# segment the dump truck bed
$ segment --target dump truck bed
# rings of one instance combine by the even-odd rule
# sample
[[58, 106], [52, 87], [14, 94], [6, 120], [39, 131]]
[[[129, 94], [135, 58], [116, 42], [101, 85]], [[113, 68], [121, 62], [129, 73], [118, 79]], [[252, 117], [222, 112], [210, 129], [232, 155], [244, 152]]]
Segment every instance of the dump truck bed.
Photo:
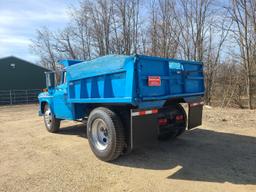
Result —
[[72, 103], [125, 103], [137, 106], [144, 102], [166, 100], [173, 98], [185, 98], [197, 96], [203, 96], [204, 92], [203, 67], [201, 62], [179, 60], [139, 55], [129, 56], [111, 55], [102, 57], [89, 61], [82, 62], [66, 66], [68, 87], [68, 101]]

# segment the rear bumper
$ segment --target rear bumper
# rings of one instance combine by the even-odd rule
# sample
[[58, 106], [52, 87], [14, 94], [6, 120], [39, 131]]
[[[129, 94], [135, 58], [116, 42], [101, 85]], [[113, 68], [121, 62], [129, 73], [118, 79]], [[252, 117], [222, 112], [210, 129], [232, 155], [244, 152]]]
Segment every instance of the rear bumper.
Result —
[[[130, 149], [141, 147], [141, 146], [151, 144], [157, 142], [159, 134], [159, 127], [158, 122], [159, 114], [162, 109], [169, 109], [167, 108], [162, 108], [160, 109], [148, 109], [150, 110], [132, 109], [130, 112], [130, 126], [129, 145]], [[194, 128], [201, 125], [202, 123], [202, 116], [203, 104], [202, 100], [196, 99], [198, 100], [190, 100], [188, 104], [188, 111], [187, 118], [187, 128], [190, 129]], [[185, 110], [184, 113], [186, 113]]]

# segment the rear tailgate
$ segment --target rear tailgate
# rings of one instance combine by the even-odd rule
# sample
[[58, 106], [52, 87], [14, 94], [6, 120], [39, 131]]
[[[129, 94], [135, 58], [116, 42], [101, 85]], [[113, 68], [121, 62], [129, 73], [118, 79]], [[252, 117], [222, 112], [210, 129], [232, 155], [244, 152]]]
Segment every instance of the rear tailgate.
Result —
[[165, 59], [156, 57], [142, 56], [138, 56], [137, 62], [138, 72], [138, 89], [139, 97], [143, 100], [156, 100], [180, 97], [202, 95], [204, 94], [203, 66], [201, 62], [186, 61], [171, 59]]

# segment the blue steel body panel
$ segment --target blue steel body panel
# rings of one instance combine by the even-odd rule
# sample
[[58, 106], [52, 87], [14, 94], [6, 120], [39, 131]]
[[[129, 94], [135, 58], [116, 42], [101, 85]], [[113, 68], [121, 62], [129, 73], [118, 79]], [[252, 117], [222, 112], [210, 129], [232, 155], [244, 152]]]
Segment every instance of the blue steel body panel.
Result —
[[84, 62], [81, 60], [59, 60], [58, 63], [64, 65], [62, 66], [66, 67], [79, 63]]
[[[110, 104], [128, 104], [138, 108], [162, 107], [166, 100], [174, 98], [181, 98], [185, 100], [191, 97], [202, 97], [204, 93], [203, 63], [199, 62], [170, 59], [139, 55], [128, 56], [120, 55], [109, 55], [89, 61], [65, 60], [59, 62], [65, 66], [66, 74], [66, 82], [49, 91], [49, 93], [43, 93], [39, 95], [39, 103], [46, 102], [50, 103], [52, 110], [57, 118], [64, 119], [78, 119], [86, 115], [86, 108], [88, 105], [109, 103]], [[148, 86], [148, 76], [159, 76], [161, 79], [161, 86]]]

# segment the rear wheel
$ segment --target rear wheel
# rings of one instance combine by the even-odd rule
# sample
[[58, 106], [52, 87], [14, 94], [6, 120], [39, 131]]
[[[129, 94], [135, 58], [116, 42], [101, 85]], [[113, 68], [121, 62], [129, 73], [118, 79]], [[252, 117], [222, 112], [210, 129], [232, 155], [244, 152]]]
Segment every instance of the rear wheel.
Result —
[[56, 118], [55, 117], [50, 108], [47, 103], [44, 108], [44, 122], [47, 130], [52, 133], [55, 133], [59, 131], [60, 124], [60, 120]]
[[104, 161], [110, 161], [115, 159], [119, 157], [122, 152], [124, 148], [124, 144], [125, 140], [124, 135], [124, 129], [120, 119], [119, 118], [116, 113], [111, 110], [107, 108], [101, 107], [94, 109], [90, 114], [88, 119], [87, 128], [87, 135], [90, 146], [94, 154], [100, 159]]
[[168, 123], [164, 125], [160, 125], [159, 128], [159, 140], [166, 140], [173, 139], [181, 135], [185, 132], [186, 128], [187, 120], [186, 113], [183, 107], [179, 104], [175, 104], [167, 107], [160, 111], [158, 119], [166, 119], [166, 120]]

